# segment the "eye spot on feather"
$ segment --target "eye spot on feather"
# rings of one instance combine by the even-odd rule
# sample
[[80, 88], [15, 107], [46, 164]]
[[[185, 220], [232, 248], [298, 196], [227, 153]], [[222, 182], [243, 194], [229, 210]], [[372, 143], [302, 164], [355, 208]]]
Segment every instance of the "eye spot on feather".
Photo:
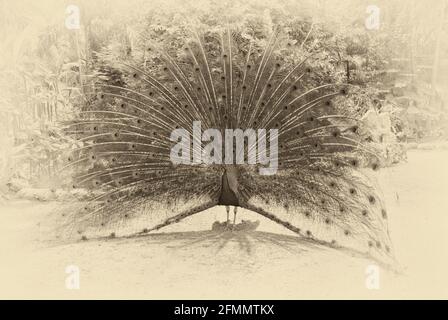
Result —
[[349, 230], [344, 230], [344, 234], [345, 236], [349, 236], [350, 234]]
[[330, 224], [331, 222], [330, 218], [326, 218], [325, 221], [326, 224]]
[[312, 232], [309, 230], [307, 230], [306, 233], [307, 236], [310, 237], [312, 236]]
[[368, 211], [364, 209], [363, 211], [362, 209], [362, 214], [363, 216], [367, 216], [368, 215]]
[[368, 245], [369, 247], [373, 247], [373, 242], [372, 241], [368, 241]]
[[384, 209], [381, 210], [382, 218], [385, 219], [387, 218], [387, 211]]
[[369, 197], [368, 195], [368, 199], [369, 203], [373, 205], [374, 203], [375, 205], [376, 200], [374, 196], [370, 195]]
[[247, 69], [251, 69], [251, 65], [249, 63], [246, 67]]
[[375, 164], [372, 164], [372, 169], [375, 171], [379, 169], [379, 165], [377, 163], [373, 163]]
[[224, 80], [227, 78], [225, 76], [221, 76], [221, 80], [225, 81]]
[[343, 95], [347, 95], [348, 93], [348, 89], [347, 88], [343, 88], [340, 90], [340, 94]]
[[227, 58], [227, 54], [223, 54], [223, 58], [226, 59]]
[[311, 215], [312, 214], [308, 211], [307, 210], [304, 214], [308, 219]]
[[87, 241], [88, 240], [86, 236], [84, 234], [81, 238], [82, 241]]
[[297, 130], [296, 133], [296, 135], [300, 137], [304, 137], [305, 135], [305, 134], [304, 130]]
[[247, 89], [246, 85], [243, 85], [242, 88], [242, 90], [246, 90]]
[[312, 71], [312, 69], [308, 67], [305, 69], [306, 73], [311, 73]]
[[359, 129], [359, 127], [357, 126], [352, 126], [350, 129], [351, 132], [354, 133], [358, 133]]
[[135, 79], [138, 78], [138, 74], [136, 73], [135, 73], [131, 76]]

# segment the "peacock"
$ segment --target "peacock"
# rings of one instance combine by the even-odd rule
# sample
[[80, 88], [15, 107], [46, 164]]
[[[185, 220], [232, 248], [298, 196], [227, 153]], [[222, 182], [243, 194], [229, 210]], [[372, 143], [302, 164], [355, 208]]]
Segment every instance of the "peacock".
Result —
[[[231, 206], [236, 217], [238, 207], [250, 210], [285, 227], [304, 239], [332, 247], [353, 250], [384, 261], [393, 259], [387, 221], [387, 213], [378, 188], [371, 180], [369, 171], [379, 169], [382, 159], [375, 147], [369, 144], [360, 113], [347, 107], [346, 102], [357, 88], [346, 81], [333, 81], [313, 63], [317, 51], [305, 46], [306, 39], [297, 44], [283, 28], [272, 26], [269, 36], [250, 37], [237, 26], [228, 25], [207, 30], [187, 30], [172, 47], [145, 38], [145, 48], [136, 55], [126, 53], [126, 59], [118, 58], [101, 67], [106, 75], [90, 86], [87, 103], [63, 129], [74, 141], [73, 147], [64, 155], [62, 171], [69, 177], [63, 185], [75, 190], [86, 190], [85, 194], [57, 212], [57, 236], [73, 239], [88, 239], [96, 237], [134, 236], [148, 234], [215, 206], [225, 206], [228, 220]], [[225, 136], [227, 129], [252, 130], [259, 134], [256, 140], [243, 135], [243, 143], [228, 150], [214, 148], [208, 155], [206, 146], [210, 141], [193, 136], [194, 122], [200, 122], [202, 133], [211, 128]], [[173, 161], [173, 147], [180, 141], [171, 139], [175, 129], [184, 134], [184, 159], [197, 161]], [[263, 174], [266, 163], [261, 163], [260, 141], [264, 141], [269, 157], [277, 159], [275, 173]], [[233, 163], [202, 160], [230, 151]], [[277, 133], [275, 141], [271, 139], [273, 131]]]

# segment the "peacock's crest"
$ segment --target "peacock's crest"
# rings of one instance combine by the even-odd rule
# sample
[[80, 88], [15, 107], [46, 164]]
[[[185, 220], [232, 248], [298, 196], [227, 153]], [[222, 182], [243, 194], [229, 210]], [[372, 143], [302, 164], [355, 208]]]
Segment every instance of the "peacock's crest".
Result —
[[[163, 227], [219, 204], [239, 206], [256, 212], [303, 236], [333, 246], [352, 248], [384, 260], [391, 257], [386, 211], [377, 192], [363, 172], [366, 167], [378, 168], [380, 160], [375, 151], [365, 140], [362, 122], [354, 110], [347, 108], [345, 102], [355, 88], [348, 84], [337, 82], [313, 63], [313, 49], [291, 39], [289, 35], [278, 28], [274, 30], [269, 38], [255, 38], [234, 27], [180, 35], [183, 40], [183, 47], [147, 43], [143, 53], [110, 63], [114, 70], [114, 77], [107, 77], [94, 85], [88, 105], [65, 128], [75, 138], [77, 147], [67, 155], [63, 171], [73, 176], [69, 187], [89, 189], [88, 197], [63, 210], [58, 230], [66, 237], [86, 237], [146, 233]], [[243, 158], [244, 164], [201, 163], [208, 142], [193, 135], [193, 122], [201, 122], [201, 133], [208, 129], [215, 129], [224, 136], [226, 129], [254, 130], [258, 136], [256, 142], [246, 137], [246, 143], [232, 149], [232, 159]], [[188, 145], [183, 145], [193, 163], [173, 163], [171, 153], [177, 142], [171, 139], [174, 130], [183, 130]], [[261, 139], [265, 137], [267, 156], [277, 159], [275, 174], [263, 175], [258, 169], [267, 166], [250, 160], [251, 151], [258, 160]], [[268, 130], [279, 132], [276, 148], [269, 148]]]

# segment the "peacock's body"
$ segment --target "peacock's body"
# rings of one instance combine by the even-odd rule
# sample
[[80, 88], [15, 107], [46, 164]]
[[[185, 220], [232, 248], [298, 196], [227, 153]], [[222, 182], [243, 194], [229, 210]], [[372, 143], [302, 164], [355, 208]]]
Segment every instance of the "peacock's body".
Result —
[[[200, 33], [193, 31], [191, 37], [184, 37], [183, 48], [166, 48], [160, 45], [149, 45], [143, 54], [113, 65], [120, 75], [97, 84], [90, 104], [66, 128], [77, 140], [77, 147], [66, 159], [65, 171], [73, 175], [72, 188], [84, 188], [91, 191], [88, 201], [77, 202], [62, 214], [59, 230], [64, 236], [87, 237], [144, 233], [156, 230], [217, 205], [235, 206], [252, 210], [300, 235], [328, 245], [351, 248], [385, 260], [391, 257], [386, 211], [378, 195], [362, 171], [367, 164], [375, 170], [378, 166], [378, 156], [366, 142], [359, 115], [344, 108], [344, 101], [350, 94], [351, 86], [340, 83], [325, 83], [325, 77], [311, 67], [312, 52], [304, 56], [304, 43], [292, 44], [287, 34], [275, 30], [268, 39], [255, 41], [237, 29], [227, 28]], [[278, 152], [267, 147], [268, 153], [278, 159], [278, 167], [273, 174], [262, 174], [259, 169], [267, 166], [247, 157], [259, 144], [249, 139], [243, 147], [233, 149], [232, 157], [243, 159], [243, 164], [205, 163], [196, 160], [207, 156], [206, 142], [193, 137], [193, 124], [200, 121], [203, 133], [206, 129], [216, 129], [225, 137], [225, 129], [253, 129], [273, 145], [267, 138], [269, 130], [278, 129]], [[192, 163], [174, 163], [170, 153], [176, 142], [170, 137], [176, 128], [188, 133], [188, 159], [197, 159]]]

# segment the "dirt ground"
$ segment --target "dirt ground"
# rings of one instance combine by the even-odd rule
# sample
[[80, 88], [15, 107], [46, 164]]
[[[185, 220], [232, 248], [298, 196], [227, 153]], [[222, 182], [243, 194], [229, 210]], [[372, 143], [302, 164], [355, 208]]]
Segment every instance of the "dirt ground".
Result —
[[[214, 220], [225, 220], [225, 210], [221, 207], [210, 209], [163, 230], [163, 233], [130, 239], [95, 240], [55, 246], [36, 242], [34, 236], [39, 229], [38, 220], [55, 204], [29, 201], [11, 201], [0, 206], [0, 298], [52, 298], [69, 299], [76, 298], [213, 299], [255, 299], [348, 298], [448, 298], [448, 236], [446, 232], [448, 224], [448, 150], [410, 150], [407, 162], [381, 171], [378, 178], [388, 206], [391, 233], [399, 266], [399, 272], [381, 269], [379, 275], [379, 289], [367, 289], [366, 284], [366, 268], [375, 263], [363, 257], [355, 257], [345, 252], [316, 245], [299, 239], [281, 227], [251, 212], [240, 210], [239, 218], [262, 221], [258, 231], [242, 233], [229, 232], [219, 233], [209, 231]], [[80, 271], [80, 290], [66, 289], [67, 265], [76, 265]]]

